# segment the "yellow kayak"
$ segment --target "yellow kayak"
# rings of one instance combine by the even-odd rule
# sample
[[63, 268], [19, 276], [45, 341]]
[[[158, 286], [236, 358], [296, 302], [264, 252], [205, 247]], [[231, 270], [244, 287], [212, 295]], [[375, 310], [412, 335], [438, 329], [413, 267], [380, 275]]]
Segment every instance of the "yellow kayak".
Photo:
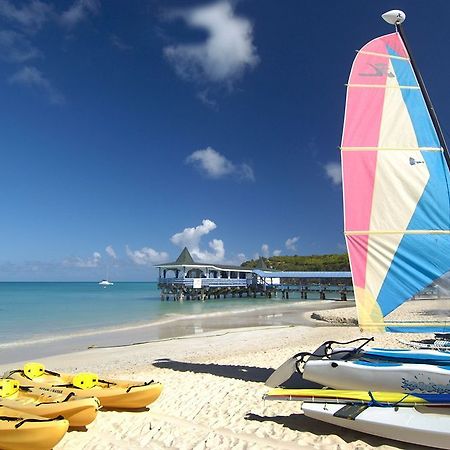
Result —
[[95, 419], [100, 405], [99, 401], [95, 397], [83, 398], [78, 398], [74, 395], [55, 391], [51, 392], [46, 390], [29, 387], [20, 386], [18, 381], [10, 379], [0, 379], [0, 405], [27, 414], [35, 415], [48, 418], [54, 418], [62, 416], [69, 421], [70, 426], [79, 427], [87, 425]]
[[22, 450], [26, 449], [41, 450], [48, 450], [53, 448], [62, 439], [69, 427], [69, 422], [61, 417], [50, 419], [28, 414], [2, 406], [0, 406], [0, 448], [6, 450]]
[[392, 392], [373, 392], [352, 390], [316, 389], [291, 389], [277, 388], [269, 391], [263, 398], [267, 400], [294, 400], [307, 402], [336, 403], [340, 404], [355, 403], [374, 405], [378, 404], [383, 405], [414, 406], [412, 405], [426, 405], [430, 406], [437, 405], [441, 405], [450, 406], [450, 394], [429, 394], [417, 393], [411, 394]]
[[36, 363], [27, 363], [24, 368], [8, 372], [3, 376], [17, 380], [24, 386], [31, 386], [37, 389], [44, 389], [48, 392], [56, 392], [66, 395], [75, 394], [77, 398], [96, 397], [100, 402], [102, 407], [120, 409], [139, 409], [144, 408], [152, 403], [161, 395], [163, 385], [152, 381], [148, 382], [138, 382], [129, 380], [99, 379], [97, 374], [89, 373], [67, 374], [47, 370], [42, 364]]

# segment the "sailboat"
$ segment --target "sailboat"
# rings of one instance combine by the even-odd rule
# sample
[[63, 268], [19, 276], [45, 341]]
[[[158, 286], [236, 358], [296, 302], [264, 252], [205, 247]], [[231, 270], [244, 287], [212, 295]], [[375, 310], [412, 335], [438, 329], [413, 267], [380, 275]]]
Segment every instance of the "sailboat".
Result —
[[107, 286], [111, 286], [115, 284], [114, 283], [109, 281], [109, 265], [107, 269], [107, 274], [106, 278], [101, 280], [98, 284], [103, 287], [106, 288]]
[[[354, 61], [348, 82], [345, 115], [341, 149], [344, 207], [344, 227], [354, 286], [359, 326], [364, 331], [423, 332], [445, 331], [450, 328], [448, 319], [449, 299], [440, 299], [433, 303], [432, 312], [424, 310], [420, 303], [407, 301], [425, 289], [440, 286], [450, 270], [450, 156], [439, 122], [420, 73], [408, 47], [402, 26], [406, 15], [401, 11], [395, 10], [384, 14], [382, 18], [396, 27], [395, 32], [373, 39], [359, 51]], [[406, 321], [399, 312], [408, 312], [408, 306], [419, 308], [421, 319], [417, 321], [412, 313]]]
[[[432, 300], [433, 314], [424, 311], [420, 321], [389, 320], [390, 315], [407, 303], [430, 305], [430, 301], [407, 302], [415, 295], [431, 285], [439, 285], [450, 272], [450, 156], [439, 122], [422, 78], [406, 42], [402, 24], [406, 17], [404, 11], [394, 10], [383, 14], [383, 18], [395, 27], [395, 32], [375, 38], [359, 50], [352, 66], [347, 89], [346, 107], [341, 148], [342, 160], [345, 234], [351, 267], [359, 325], [364, 331], [425, 332], [449, 331], [448, 315], [450, 302], [448, 297]], [[266, 382], [271, 387], [278, 386], [296, 371], [299, 355], [295, 355], [279, 368]], [[410, 356], [409, 363], [420, 362], [419, 356]]]
[[[413, 299], [420, 291], [445, 284], [450, 268], [450, 156], [439, 122], [420, 73], [408, 47], [402, 26], [406, 16], [402, 11], [394, 10], [381, 15], [387, 22], [395, 26], [395, 32], [374, 39], [359, 50], [352, 67], [347, 89], [346, 108], [341, 148], [344, 204], [344, 227], [352, 274], [360, 330], [379, 332], [440, 332], [449, 330], [448, 314], [450, 298], [433, 299], [433, 311], [427, 311], [431, 303]], [[276, 370], [265, 383], [272, 387], [279, 386], [297, 370], [305, 380], [337, 389], [364, 389], [369, 399], [367, 404], [330, 405], [319, 398], [331, 396], [339, 403], [341, 393], [333, 389], [315, 391], [274, 389], [265, 398], [306, 399], [301, 408], [306, 416], [344, 427], [392, 439], [439, 448], [450, 449], [450, 408], [382, 407], [372, 393], [374, 389], [400, 392], [404, 399], [414, 395], [447, 395], [450, 391], [450, 366], [433, 363], [450, 356], [439, 352], [362, 349], [369, 339], [363, 339], [364, 343], [358, 347], [326, 351], [326, 343], [311, 354], [303, 353], [296, 354]], [[409, 302], [413, 313], [422, 309], [420, 321], [412, 314], [405, 320], [397, 311]], [[423, 364], [428, 358], [432, 364]]]

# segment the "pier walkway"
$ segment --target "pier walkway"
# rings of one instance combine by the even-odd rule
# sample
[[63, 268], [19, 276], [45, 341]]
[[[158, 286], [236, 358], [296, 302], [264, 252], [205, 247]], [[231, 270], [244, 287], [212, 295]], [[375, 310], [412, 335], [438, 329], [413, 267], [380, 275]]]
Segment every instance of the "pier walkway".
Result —
[[350, 272], [328, 272], [272, 271], [265, 267], [253, 269], [236, 266], [195, 262], [187, 249], [185, 247], [175, 262], [156, 265], [159, 270], [158, 286], [161, 291], [161, 300], [203, 300], [213, 298], [228, 297], [255, 297], [259, 294], [270, 298], [281, 293], [281, 298], [288, 299], [292, 292], [300, 292], [300, 298], [305, 299], [313, 292], [319, 292], [319, 299], [325, 299], [328, 294], [339, 295], [341, 300], [347, 300], [347, 293], [353, 290]]

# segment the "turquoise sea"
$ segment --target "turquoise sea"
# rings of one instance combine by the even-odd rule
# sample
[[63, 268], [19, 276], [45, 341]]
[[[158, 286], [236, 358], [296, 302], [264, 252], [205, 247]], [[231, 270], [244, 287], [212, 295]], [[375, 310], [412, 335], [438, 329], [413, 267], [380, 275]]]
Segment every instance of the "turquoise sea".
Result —
[[209, 300], [204, 302], [192, 301], [177, 302], [160, 300], [160, 293], [155, 282], [140, 283], [136, 282], [119, 282], [104, 289], [94, 282], [1, 282], [0, 287], [0, 344], [12, 344], [16, 342], [30, 341], [41, 338], [74, 335], [87, 332], [148, 323], [175, 316], [188, 316], [244, 308], [251, 306], [276, 304], [276, 299], [270, 300], [263, 298], [233, 298]]
[[264, 297], [213, 299], [203, 301], [161, 301], [157, 283], [119, 282], [104, 289], [95, 282], [0, 282], [0, 360], [29, 356], [73, 351], [85, 348], [89, 345], [109, 345], [152, 340], [232, 327], [268, 325], [284, 325], [298, 322], [292, 314], [266, 315], [262, 313], [255, 320], [254, 311], [262, 311], [271, 306], [287, 306], [299, 301], [298, 294], [292, 293], [289, 301], [278, 298], [268, 299]]

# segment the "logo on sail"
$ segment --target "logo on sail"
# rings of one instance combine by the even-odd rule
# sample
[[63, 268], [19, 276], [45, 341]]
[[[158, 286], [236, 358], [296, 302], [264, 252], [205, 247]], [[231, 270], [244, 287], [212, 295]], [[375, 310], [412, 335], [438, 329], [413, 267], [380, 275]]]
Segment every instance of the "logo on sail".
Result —
[[423, 164], [426, 162], [422, 160], [422, 161], [417, 160], [411, 157], [409, 159], [409, 163], [410, 165]]
[[368, 64], [373, 70], [374, 71], [363, 73], [359, 73], [359, 76], [376, 77], [382, 77], [386, 76], [391, 77], [395, 77], [395, 76], [389, 69], [389, 65], [386, 63], [377, 63], [373, 64], [369, 63]]

